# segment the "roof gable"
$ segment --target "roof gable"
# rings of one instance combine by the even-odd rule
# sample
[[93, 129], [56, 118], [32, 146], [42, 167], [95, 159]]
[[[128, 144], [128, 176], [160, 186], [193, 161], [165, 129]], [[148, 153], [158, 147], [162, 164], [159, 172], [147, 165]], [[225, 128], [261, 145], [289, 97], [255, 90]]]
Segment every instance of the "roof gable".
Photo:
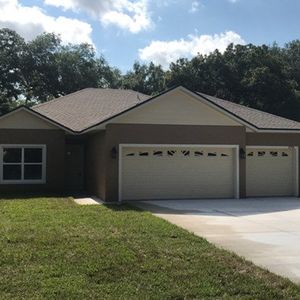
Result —
[[20, 108], [15, 110], [5, 115], [1, 116], [0, 121], [0, 129], [51, 129], [49, 130], [57, 129], [57, 126], [54, 125], [45, 120], [38, 116], [33, 114], [29, 109], [22, 107]]
[[175, 89], [158, 97], [153, 100], [143, 104], [118, 117], [110, 121], [115, 123], [140, 124], [155, 124], [178, 125], [196, 125], [237, 126], [241, 126], [240, 122], [236, 121], [202, 101], [196, 100], [194, 96], [187, 93], [180, 89]]

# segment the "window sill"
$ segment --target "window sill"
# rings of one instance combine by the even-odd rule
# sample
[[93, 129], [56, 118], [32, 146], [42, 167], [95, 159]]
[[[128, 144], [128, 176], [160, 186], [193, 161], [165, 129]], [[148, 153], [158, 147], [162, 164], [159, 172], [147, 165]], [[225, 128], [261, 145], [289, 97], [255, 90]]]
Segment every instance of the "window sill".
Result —
[[44, 180], [26, 180], [22, 181], [16, 180], [2, 180], [0, 183], [0, 185], [23, 185], [34, 184], [32, 185], [37, 184], [46, 184], [46, 181]]

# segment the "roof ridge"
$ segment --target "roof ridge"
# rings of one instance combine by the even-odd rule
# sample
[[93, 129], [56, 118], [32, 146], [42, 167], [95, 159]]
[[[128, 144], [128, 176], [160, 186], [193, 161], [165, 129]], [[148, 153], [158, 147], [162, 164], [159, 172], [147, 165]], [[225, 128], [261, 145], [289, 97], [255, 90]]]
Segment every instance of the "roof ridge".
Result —
[[198, 92], [196, 93], [204, 96], [208, 96], [231, 104], [242, 108], [247, 108], [245, 109], [251, 110], [255, 112], [259, 112], [271, 116], [292, 122], [293, 122], [299, 125], [300, 123], [299, 121], [297, 121], [284, 117], [267, 112], [259, 109], [254, 108], [231, 101], [220, 98], [206, 94], [201, 92]]
[[53, 103], [59, 100], [62, 100], [70, 97], [81, 93], [87, 90], [102, 90], [121, 91], [129, 91], [135, 94], [138, 100], [141, 101], [139, 95], [147, 96], [148, 97], [152, 97], [149, 95], [145, 94], [138, 91], [135, 91], [131, 89], [117, 88], [119, 89], [110, 88], [92, 87], [88, 87], [63, 96], [58, 97], [48, 101], [38, 104], [33, 106], [32, 109], [39, 108], [50, 103]]
[[55, 102], [59, 100], [65, 99], [75, 95], [76, 93], [76, 95], [89, 89], [94, 89], [92, 88], [85, 88], [80, 90], [79, 90], [69, 94], [61, 96], [45, 102], [35, 105], [32, 107], [33, 109], [38, 108], [47, 104]]

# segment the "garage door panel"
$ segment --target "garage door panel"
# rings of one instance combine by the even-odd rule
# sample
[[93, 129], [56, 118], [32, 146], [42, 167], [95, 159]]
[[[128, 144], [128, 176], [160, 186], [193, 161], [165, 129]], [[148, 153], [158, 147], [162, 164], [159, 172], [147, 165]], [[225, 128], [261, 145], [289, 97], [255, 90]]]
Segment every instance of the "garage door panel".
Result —
[[246, 171], [246, 183], [247, 196], [293, 196], [295, 193], [296, 178], [295, 159], [295, 152], [293, 148], [284, 149], [276, 148], [253, 148], [247, 150]]
[[[190, 148], [176, 148], [125, 148], [122, 163], [122, 199], [127, 200], [166, 199], [182, 199], [205, 198], [232, 198], [234, 195], [234, 180], [235, 174], [233, 160], [233, 150], [213, 148], [208, 149]], [[160, 156], [155, 156], [154, 153], [159, 153]], [[145, 155], [147, 152], [148, 156], [141, 156], [141, 154]], [[167, 154], [172, 152], [172, 156]]]

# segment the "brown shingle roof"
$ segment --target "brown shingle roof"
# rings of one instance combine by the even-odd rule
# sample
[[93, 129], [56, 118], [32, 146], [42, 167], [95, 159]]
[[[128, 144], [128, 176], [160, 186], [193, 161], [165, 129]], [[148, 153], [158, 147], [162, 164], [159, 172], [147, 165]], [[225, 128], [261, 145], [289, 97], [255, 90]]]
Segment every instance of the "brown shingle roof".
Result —
[[[62, 125], [76, 132], [80, 132], [107, 120], [148, 100], [152, 100], [150, 96], [130, 90], [114, 89], [106, 89], [88, 88], [33, 107], [33, 110]], [[300, 130], [300, 123], [295, 121], [280, 117], [254, 109], [228, 101], [220, 99], [201, 93], [195, 93], [203, 98], [249, 124], [259, 129], [267, 129]]]
[[296, 130], [300, 130], [300, 123], [298, 122], [281, 117], [268, 113], [241, 105], [225, 100], [221, 99], [198, 92], [198, 94], [213, 103], [233, 114], [239, 118], [245, 121], [251, 125], [259, 129], [269, 129], [269, 130], [273, 129]]
[[53, 100], [45, 103], [34, 106], [32, 109], [74, 131], [79, 132], [114, 116], [144, 101], [151, 97], [131, 90], [87, 88], [79, 91]]

